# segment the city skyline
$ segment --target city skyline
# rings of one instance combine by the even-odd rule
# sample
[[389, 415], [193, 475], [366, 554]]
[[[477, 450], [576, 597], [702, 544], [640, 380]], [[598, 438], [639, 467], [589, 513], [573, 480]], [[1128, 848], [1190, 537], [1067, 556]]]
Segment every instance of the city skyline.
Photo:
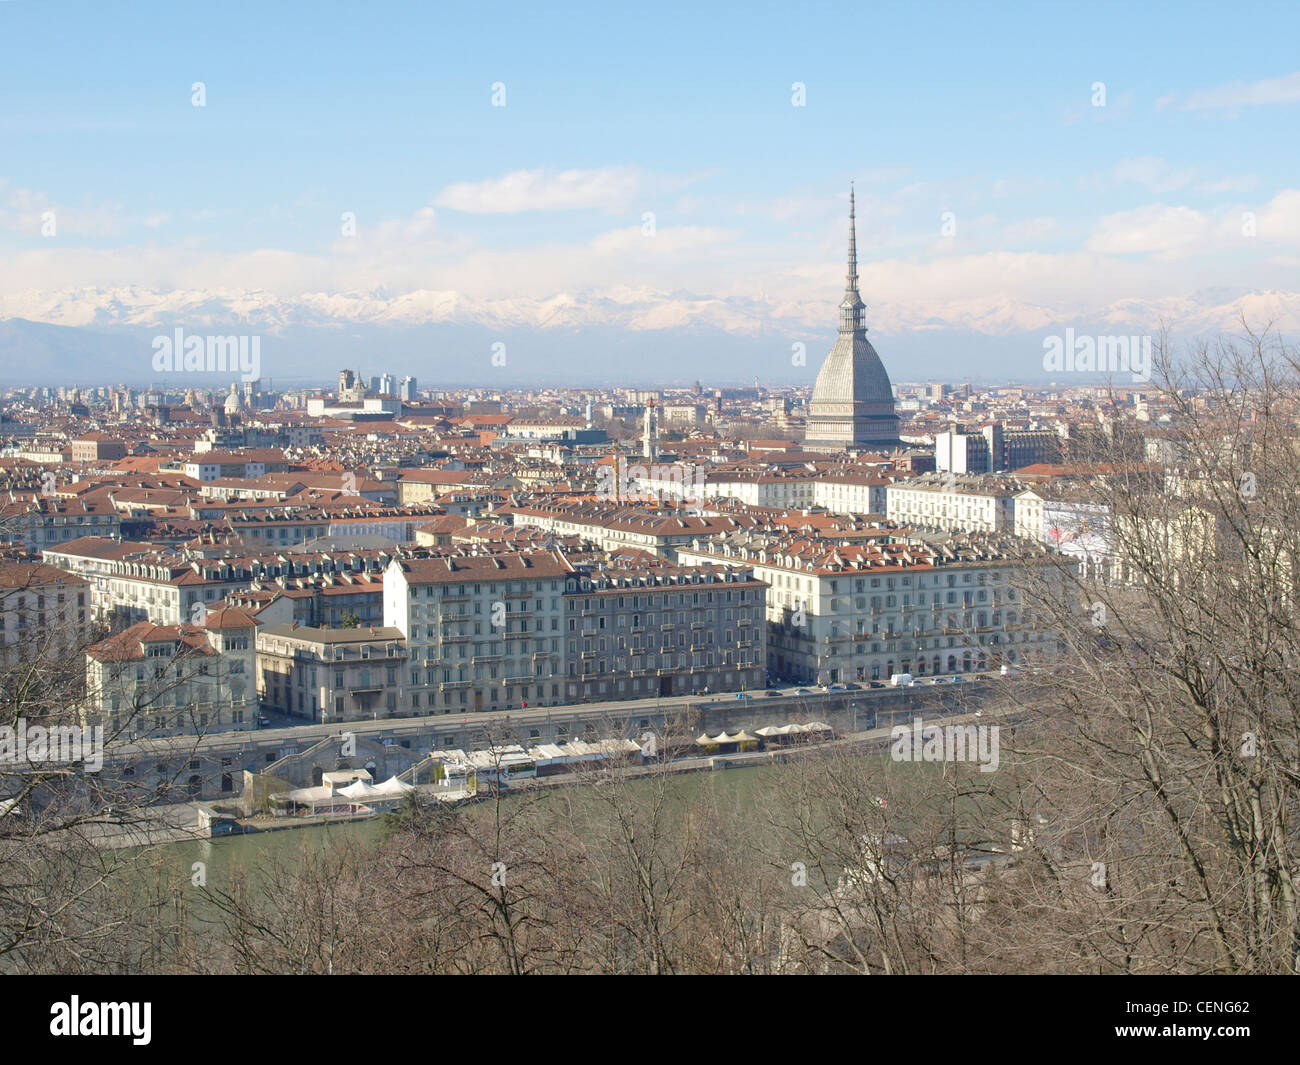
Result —
[[[1295, 5], [822, 5], [428, 5], [411, 0], [207, 5], [0, 0], [0, 974], [53, 976], [16, 1015], [38, 1037], [106, 1037], [185, 1052], [206, 1022], [178, 975], [1142, 975], [1074, 1004], [1080, 1038], [1247, 1038], [1273, 1023], [1254, 985], [1152, 984], [1153, 977], [1300, 973], [1299, 727], [1300, 405], [1300, 66]], [[373, 1025], [351, 1040], [336, 1024], [301, 1047], [376, 1054]], [[350, 1014], [401, 1021], [388, 990]], [[1019, 1012], [1060, 1028], [1043, 991]], [[113, 1002], [97, 1000], [88, 976], [114, 977]]]

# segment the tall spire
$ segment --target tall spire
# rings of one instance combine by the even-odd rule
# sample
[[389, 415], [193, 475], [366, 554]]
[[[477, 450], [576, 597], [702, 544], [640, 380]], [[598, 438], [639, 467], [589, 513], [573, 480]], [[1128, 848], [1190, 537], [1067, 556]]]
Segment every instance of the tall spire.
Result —
[[841, 303], [840, 331], [850, 333], [865, 329], [864, 317], [865, 305], [859, 293], [858, 284], [856, 245], [855, 199], [853, 186], [851, 181], [850, 198], [850, 227], [845, 295]]
[[857, 270], [856, 240], [855, 203], [853, 183], [851, 181], [850, 198], [850, 228], [848, 254], [847, 288], [852, 291], [857, 291], [857, 283], [858, 279]]

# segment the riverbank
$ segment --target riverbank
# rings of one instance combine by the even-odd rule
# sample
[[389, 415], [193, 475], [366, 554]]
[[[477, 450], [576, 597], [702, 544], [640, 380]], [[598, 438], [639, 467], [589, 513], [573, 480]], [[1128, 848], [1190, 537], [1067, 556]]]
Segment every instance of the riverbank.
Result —
[[[213, 810], [205, 803], [183, 803], [159, 809], [173, 812], [170, 817], [160, 818], [146, 833], [136, 824], [118, 834], [105, 834], [101, 846], [124, 847], [280, 831], [289, 829], [372, 822], [401, 803], [378, 804], [362, 811], [341, 814], [280, 816], [260, 815], [211, 823], [223, 827], [204, 830], [197, 825], [201, 809]], [[888, 749], [893, 739], [893, 728], [885, 726], [821, 742], [808, 742], [755, 751], [707, 756], [689, 756], [662, 763], [601, 769], [601, 775], [612, 774], [624, 780], [666, 774], [686, 774], [762, 767], [834, 749], [861, 748], [864, 753]], [[506, 789], [513, 795], [588, 783], [596, 779], [591, 773], [579, 772], [515, 781]], [[417, 785], [413, 793], [426, 800], [457, 804], [481, 801], [491, 792], [450, 791], [435, 784]], [[1012, 720], [1006, 712], [983, 711], [943, 718], [944, 725], [1005, 724]], [[192, 809], [194, 821], [188, 828], [183, 825]]]

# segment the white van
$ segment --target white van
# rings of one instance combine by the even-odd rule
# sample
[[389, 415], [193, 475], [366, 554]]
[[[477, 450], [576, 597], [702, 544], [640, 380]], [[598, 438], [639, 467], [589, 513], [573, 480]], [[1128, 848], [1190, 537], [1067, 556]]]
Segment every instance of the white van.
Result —
[[890, 681], [891, 685], [896, 686], [910, 686], [914, 684], [914, 678], [912, 674], [908, 673], [892, 674]]

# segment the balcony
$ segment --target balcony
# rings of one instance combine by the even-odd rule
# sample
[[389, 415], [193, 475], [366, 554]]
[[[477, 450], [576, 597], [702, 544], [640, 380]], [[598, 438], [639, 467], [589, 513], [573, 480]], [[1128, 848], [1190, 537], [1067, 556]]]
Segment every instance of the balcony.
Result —
[[443, 643], [461, 643], [469, 641], [471, 638], [469, 634], [444, 634], [441, 638]]

